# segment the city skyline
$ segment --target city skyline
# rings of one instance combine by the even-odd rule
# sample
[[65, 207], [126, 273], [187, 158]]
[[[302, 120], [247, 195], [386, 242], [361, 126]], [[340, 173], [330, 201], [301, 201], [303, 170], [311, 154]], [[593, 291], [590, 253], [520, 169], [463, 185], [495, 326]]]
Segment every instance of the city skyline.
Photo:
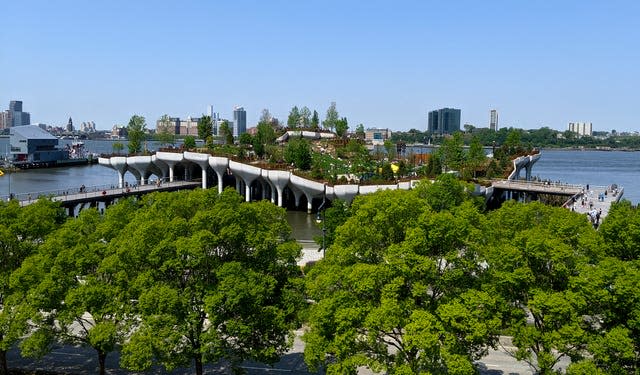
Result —
[[445, 3], [409, 1], [360, 3], [331, 1], [322, 3], [277, 1], [268, 3], [244, 1], [231, 3], [188, 2], [134, 3], [119, 1], [104, 3], [49, 2], [33, 1], [7, 3], [4, 12], [21, 16], [6, 17], [0, 41], [6, 48], [0, 52], [0, 106], [3, 111], [11, 100], [22, 100], [34, 124], [63, 125], [71, 117], [80, 121], [94, 121], [98, 129], [107, 130], [116, 124], [125, 125], [133, 114], [145, 116], [150, 129], [163, 114], [183, 117], [207, 114], [209, 104], [222, 118], [233, 119], [233, 108], [241, 104], [246, 111], [247, 127], [254, 126], [265, 108], [284, 123], [293, 105], [317, 110], [322, 120], [331, 102], [335, 101], [340, 115], [348, 118], [351, 131], [361, 122], [368, 128], [389, 128], [393, 130], [427, 129], [428, 111], [448, 107], [462, 109], [461, 122], [489, 128], [488, 112], [495, 108], [500, 115], [500, 127], [567, 129], [567, 123], [577, 120], [593, 123], [594, 131], [638, 131], [638, 122], [631, 110], [635, 103], [635, 88], [640, 82], [640, 53], [634, 46], [640, 38], [635, 24], [640, 4], [628, 0], [614, 4], [585, 1], [554, 3], [527, 3], [458, 1]]

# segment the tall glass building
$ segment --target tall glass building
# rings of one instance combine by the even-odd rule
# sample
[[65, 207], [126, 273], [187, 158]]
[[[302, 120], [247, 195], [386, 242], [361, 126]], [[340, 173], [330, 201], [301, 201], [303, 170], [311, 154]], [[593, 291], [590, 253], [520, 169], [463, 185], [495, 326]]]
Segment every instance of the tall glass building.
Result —
[[242, 134], [246, 132], [246, 112], [243, 107], [239, 106], [234, 108], [233, 116], [234, 118], [233, 134], [234, 138], [238, 138]]
[[428, 126], [427, 130], [430, 134], [435, 135], [453, 134], [455, 132], [460, 130], [460, 126], [461, 110], [452, 108], [443, 108], [441, 109], [435, 110], [428, 113]]
[[490, 112], [490, 130], [495, 131], [499, 130], [498, 129], [498, 114], [497, 110], [493, 109]]

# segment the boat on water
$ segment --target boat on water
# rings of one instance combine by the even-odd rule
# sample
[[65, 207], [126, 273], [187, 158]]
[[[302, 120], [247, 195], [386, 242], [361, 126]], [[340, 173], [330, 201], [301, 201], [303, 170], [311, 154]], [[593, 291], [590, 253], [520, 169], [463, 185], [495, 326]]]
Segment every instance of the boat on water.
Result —
[[84, 143], [76, 139], [71, 144], [64, 147], [59, 147], [59, 139], [46, 131], [35, 125], [27, 125], [23, 126], [12, 127], [10, 131], [10, 162], [13, 167], [22, 169], [45, 168], [80, 165], [84, 165], [96, 163], [98, 158], [85, 150]]

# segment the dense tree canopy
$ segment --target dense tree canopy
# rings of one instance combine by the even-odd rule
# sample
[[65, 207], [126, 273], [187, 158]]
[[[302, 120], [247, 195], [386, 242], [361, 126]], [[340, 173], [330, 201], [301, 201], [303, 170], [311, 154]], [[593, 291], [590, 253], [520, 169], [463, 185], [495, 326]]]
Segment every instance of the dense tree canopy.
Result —
[[503, 302], [503, 314], [510, 318], [505, 322], [513, 331], [513, 343], [518, 349], [513, 353], [517, 359], [527, 361], [538, 373], [549, 374], [562, 357], [579, 358], [586, 347], [587, 336], [582, 313], [586, 307], [584, 298], [572, 288], [571, 282], [583, 266], [597, 261], [599, 257], [599, 247], [596, 233], [584, 217], [562, 208], [549, 207], [537, 202], [526, 204], [508, 202], [499, 209], [489, 215], [489, 226], [492, 240], [484, 250], [492, 279], [488, 285]]
[[26, 298], [30, 285], [16, 280], [16, 272], [21, 266], [24, 260], [36, 252], [39, 244], [64, 221], [64, 213], [58, 204], [45, 200], [39, 200], [33, 204], [21, 208], [16, 199], [8, 202], [0, 202], [0, 374], [7, 374], [8, 369], [6, 359], [6, 353], [16, 341], [20, 339], [28, 330], [27, 320], [34, 312], [34, 306], [27, 304]]
[[[290, 238], [290, 229], [285, 219], [285, 211], [267, 202], [247, 203], [231, 189], [219, 196], [215, 190], [197, 190], [172, 193], [153, 193], [137, 201], [124, 200], [108, 208], [102, 216], [96, 209], [83, 210], [78, 218], [68, 220], [59, 228], [52, 227], [59, 216], [53, 203], [43, 200], [26, 208], [0, 209], [0, 215], [11, 215], [11, 221], [25, 241], [16, 241], [21, 246], [32, 246], [19, 258], [5, 263], [18, 268], [2, 274], [6, 282], [10, 273], [14, 286], [10, 291], [19, 307], [25, 302], [26, 308], [6, 310], [9, 304], [3, 301], [0, 322], [19, 318], [9, 332], [0, 331], [3, 351], [29, 330], [21, 345], [24, 355], [40, 355], [47, 352], [55, 341], [85, 345], [95, 348], [103, 374], [106, 355], [122, 346], [121, 365], [132, 370], [143, 371], [160, 364], [168, 369], [193, 364], [198, 374], [202, 373], [203, 364], [226, 359], [234, 366], [247, 359], [268, 363], [276, 361], [289, 348], [289, 331], [298, 326], [297, 319], [303, 299], [296, 281], [300, 271], [296, 263], [301, 248]], [[33, 214], [43, 216], [34, 221]]]
[[[536, 203], [505, 202], [499, 209], [484, 213], [483, 198], [474, 196], [475, 186], [459, 181], [453, 173], [445, 173], [408, 191], [388, 190], [357, 197], [350, 206], [336, 200], [324, 211], [326, 258], [305, 268], [306, 278], [302, 281], [296, 261], [301, 249], [291, 238], [284, 211], [268, 202], [248, 203], [231, 190], [218, 195], [216, 189], [154, 194], [118, 202], [101, 213], [94, 209], [83, 210], [78, 217], [65, 219], [59, 204], [43, 199], [21, 208], [16, 201], [0, 202], [0, 373], [7, 373], [6, 351], [18, 343], [24, 356], [47, 354], [56, 342], [92, 347], [103, 372], [107, 353], [120, 350], [121, 366], [139, 372], [158, 365], [170, 370], [180, 366], [192, 366], [201, 374], [204, 365], [224, 359], [235, 365], [246, 359], [269, 363], [277, 360], [288, 348], [291, 330], [305, 324], [305, 362], [330, 374], [353, 374], [360, 365], [391, 374], [474, 374], [476, 362], [497, 342], [499, 335], [509, 335], [515, 349], [505, 349], [515, 358], [529, 364], [538, 374], [554, 374], [561, 359], [570, 358], [569, 374], [637, 374], [640, 369], [640, 241], [638, 208], [625, 201], [613, 205], [598, 231], [581, 214]], [[354, 140], [350, 152], [359, 153], [358, 142]], [[303, 294], [310, 306], [303, 306]]]
[[240, 196], [229, 190], [219, 196], [213, 191], [200, 191], [150, 196], [143, 202], [144, 208], [135, 215], [118, 238], [110, 243], [118, 260], [127, 272], [130, 284], [135, 286], [141, 323], [123, 349], [122, 363], [132, 370], [146, 370], [156, 361], [168, 369], [194, 362], [198, 374], [202, 374], [202, 364], [225, 358], [235, 364], [247, 358], [272, 363], [288, 348], [287, 339], [297, 308], [297, 292], [292, 288], [291, 279], [297, 275], [298, 269], [295, 262], [301, 250], [289, 237], [289, 228], [283, 210], [268, 203], [244, 203]]
[[368, 196], [357, 197], [351, 208], [352, 215], [337, 229], [335, 239], [325, 258], [309, 272], [306, 290], [314, 301], [309, 317], [310, 329], [306, 336], [305, 360], [314, 367], [326, 367], [328, 373], [337, 374], [355, 373], [357, 366], [367, 366], [375, 370], [394, 374], [431, 373], [473, 373], [473, 361], [485, 355], [487, 347], [495, 342], [500, 324], [495, 298], [480, 289], [482, 270], [478, 256], [478, 248], [484, 241], [482, 216], [474, 205], [462, 202], [449, 210], [437, 211], [417, 192], [384, 191]]

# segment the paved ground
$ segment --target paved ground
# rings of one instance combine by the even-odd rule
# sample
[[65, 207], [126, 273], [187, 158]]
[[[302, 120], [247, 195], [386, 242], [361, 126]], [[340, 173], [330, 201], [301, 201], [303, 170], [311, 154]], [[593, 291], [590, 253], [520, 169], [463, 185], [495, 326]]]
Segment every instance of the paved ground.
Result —
[[[569, 208], [576, 212], [587, 215], [591, 218], [594, 225], [599, 225], [606, 216], [607, 216], [612, 204], [620, 200], [623, 192], [610, 186], [595, 186], [585, 190], [583, 194], [577, 198], [575, 202], [567, 208]], [[599, 220], [595, 220], [599, 211]]]
[[[19, 368], [27, 370], [39, 370], [56, 372], [62, 374], [92, 374], [97, 373], [98, 368], [96, 352], [86, 348], [67, 346], [62, 346], [54, 349], [50, 354], [39, 360], [24, 359], [20, 357], [17, 349], [11, 350], [8, 354], [8, 360], [10, 368]], [[533, 375], [532, 369], [526, 364], [517, 361], [506, 352], [512, 349], [509, 337], [501, 337], [501, 347], [496, 350], [490, 350], [489, 354], [477, 363], [480, 373], [484, 375]], [[309, 372], [303, 360], [304, 343], [299, 339], [302, 332], [298, 331], [294, 346], [280, 361], [272, 367], [254, 363], [245, 363], [244, 367], [249, 375], [272, 374], [285, 373], [295, 375], [314, 375], [322, 373]], [[107, 374], [114, 375], [122, 375], [132, 373], [118, 368], [119, 357], [117, 353], [107, 355]], [[220, 364], [205, 366], [205, 374], [232, 374], [228, 364], [220, 363]], [[194, 369], [190, 368], [176, 370], [170, 373], [176, 375], [193, 374]], [[156, 368], [144, 374], [168, 374], [160, 368]], [[359, 375], [373, 375], [373, 372], [366, 369], [360, 369]], [[562, 361], [559, 367], [564, 369], [568, 365], [568, 361]]]

